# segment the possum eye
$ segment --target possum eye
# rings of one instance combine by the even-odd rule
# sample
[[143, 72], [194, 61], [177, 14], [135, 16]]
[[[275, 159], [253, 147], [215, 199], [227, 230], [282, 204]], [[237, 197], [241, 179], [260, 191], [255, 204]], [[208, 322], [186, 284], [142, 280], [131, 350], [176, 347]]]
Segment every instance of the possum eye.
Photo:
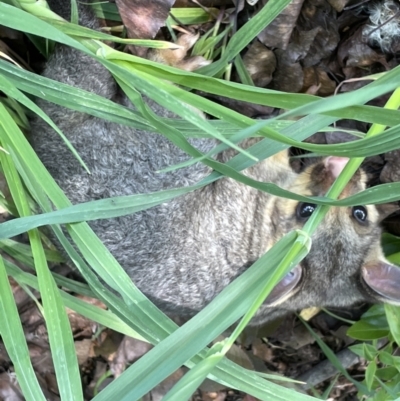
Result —
[[315, 210], [317, 205], [309, 203], [304, 203], [302, 202], [298, 204], [296, 210], [296, 214], [299, 220], [304, 220], [309, 218]]
[[366, 208], [363, 206], [356, 206], [352, 208], [352, 214], [355, 219], [360, 223], [365, 223], [366, 220], [368, 215]]

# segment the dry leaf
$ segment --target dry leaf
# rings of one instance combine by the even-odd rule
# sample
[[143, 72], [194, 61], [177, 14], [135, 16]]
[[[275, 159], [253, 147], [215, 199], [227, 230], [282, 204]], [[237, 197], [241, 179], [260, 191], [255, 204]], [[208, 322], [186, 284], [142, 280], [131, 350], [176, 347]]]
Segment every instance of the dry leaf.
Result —
[[272, 75], [276, 68], [276, 58], [273, 52], [267, 48], [261, 43], [257, 41], [254, 41], [248, 50], [243, 58], [243, 61], [255, 85], [259, 87], [266, 87], [270, 83], [272, 79]]
[[[267, 46], [271, 48], [286, 49], [292, 32], [296, 24], [304, 0], [293, 0], [282, 12], [277, 18], [273, 21], [258, 35], [258, 39]], [[262, 0], [258, 4], [260, 8], [266, 4], [266, 0]]]

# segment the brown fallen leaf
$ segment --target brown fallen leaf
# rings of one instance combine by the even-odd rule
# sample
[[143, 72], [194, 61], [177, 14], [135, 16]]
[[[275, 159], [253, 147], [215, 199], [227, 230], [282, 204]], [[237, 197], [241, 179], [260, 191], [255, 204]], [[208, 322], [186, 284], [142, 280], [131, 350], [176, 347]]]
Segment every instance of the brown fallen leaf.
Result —
[[289, 346], [291, 348], [295, 350], [300, 350], [298, 349], [302, 348], [307, 345], [312, 344], [316, 341], [315, 340], [314, 338], [303, 324], [297, 324], [294, 329], [291, 337], [287, 340], [282, 342], [285, 346]]
[[[68, 308], [67, 307], [67, 312], [71, 327], [75, 337], [80, 337], [91, 338], [93, 334], [98, 329], [98, 324], [91, 320], [83, 316]], [[94, 298], [80, 295], [76, 297], [90, 304], [93, 305], [106, 310], [106, 306], [100, 301]]]
[[[153, 39], [156, 35], [161, 27], [165, 26], [165, 22], [168, 16], [174, 0], [116, 0], [116, 2], [122, 21], [126, 28], [128, 37], [136, 39]], [[129, 49], [135, 54], [142, 57], [145, 57], [147, 53], [147, 49], [143, 47], [133, 46], [129, 46]]]
[[179, 369], [169, 376], [142, 398], [143, 401], [162, 401], [163, 398], [167, 393], [183, 376], [185, 372], [183, 369]]
[[92, 399], [96, 394], [104, 389], [107, 385], [113, 381], [113, 377], [107, 377], [108, 371], [108, 364], [100, 359], [91, 359], [90, 364], [82, 369], [87, 371], [87, 373], [91, 379], [88, 385], [84, 386], [85, 395], [87, 399]]
[[150, 344], [140, 340], [125, 336], [123, 340], [120, 344], [116, 353], [111, 363], [110, 364], [110, 368], [116, 378], [125, 370], [126, 365], [130, 364], [134, 362], [149, 351], [149, 350], [154, 347]]
[[269, 347], [260, 339], [257, 339], [253, 341], [252, 347], [252, 351], [254, 355], [266, 362], [271, 363], [272, 363], [274, 356], [273, 350]]
[[259, 87], [266, 87], [270, 83], [272, 79], [272, 75], [276, 68], [276, 58], [273, 51], [264, 46], [263, 44], [256, 40], [251, 45], [243, 58], [243, 61], [247, 70], [249, 73], [255, 85]]
[[114, 359], [118, 349], [124, 337], [123, 335], [114, 331], [110, 329], [106, 329], [96, 336], [95, 341], [92, 342], [92, 346], [90, 356], [95, 357], [100, 357], [110, 362]]
[[[339, 42], [339, 29], [335, 11], [325, 0], [306, 0], [301, 11], [297, 24], [296, 29], [293, 33], [294, 38], [291, 38], [291, 42], [296, 40], [298, 48], [302, 46], [308, 52], [304, 55], [302, 65], [306, 67], [317, 65], [322, 60], [331, 56], [333, 52], [336, 48]], [[300, 38], [295, 37], [296, 32], [299, 32]]]
[[340, 93], [352, 91], [360, 88], [368, 84], [370, 82], [367, 80], [363, 80], [359, 78], [364, 76], [371, 75], [372, 71], [369, 69], [365, 69], [357, 67], [344, 67], [342, 71], [346, 79], [337, 87], [336, 92], [340, 92]]
[[174, 0], [116, 0], [116, 3], [123, 22], [128, 32], [128, 36], [132, 38], [149, 39], [153, 39], [161, 27], [165, 26], [165, 22], [168, 16]]
[[316, 90], [312, 94], [320, 96], [331, 96], [334, 92], [336, 87], [336, 83], [330, 79], [328, 75], [322, 68], [318, 67], [307, 67], [303, 69], [304, 78], [302, 92], [310, 93], [310, 87], [316, 87]]
[[[287, 48], [292, 32], [295, 26], [301, 9], [303, 4], [304, 0], [293, 0], [272, 23], [271, 23], [258, 35], [258, 39], [267, 46], [271, 48], [276, 48], [284, 50]], [[263, 0], [258, 3], [259, 9], [265, 5], [267, 1]]]
[[92, 340], [90, 339], [82, 339], [84, 340], [74, 342], [76, 352], [79, 366], [81, 366], [85, 363], [86, 363], [90, 355], [90, 353], [92, 345]]
[[343, 8], [351, 1], [349, 0], [327, 0], [328, 3], [338, 12], [344, 11], [343, 10]]
[[339, 45], [338, 52], [338, 60], [342, 67], [367, 67], [377, 62], [382, 64], [383, 66], [387, 67], [386, 57], [382, 54], [379, 54], [366, 43], [363, 34], [363, 28], [361, 25], [358, 29]]
[[15, 374], [9, 373], [0, 373], [0, 400], [9, 401], [24, 401], [25, 399], [21, 392], [19, 387], [17, 383]]
[[285, 51], [280, 50], [276, 50], [277, 62], [277, 67], [271, 86], [272, 89], [282, 91], [294, 93], [300, 92], [303, 86], [303, 78], [304, 80], [303, 70], [300, 63], [288, 64], [285, 61]]
[[165, 49], [149, 52], [149, 56], [153, 61], [157, 61], [161, 63], [179, 68], [186, 71], [193, 71], [203, 66], [210, 64], [212, 62], [200, 56], [186, 57], [189, 51], [199, 38], [199, 34], [186, 33], [179, 36], [176, 42], [177, 48], [175, 49]]

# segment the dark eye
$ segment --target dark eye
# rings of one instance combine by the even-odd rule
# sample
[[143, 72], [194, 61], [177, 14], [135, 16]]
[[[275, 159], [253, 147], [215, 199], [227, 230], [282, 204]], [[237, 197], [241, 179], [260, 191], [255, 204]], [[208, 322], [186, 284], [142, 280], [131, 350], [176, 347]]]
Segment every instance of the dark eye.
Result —
[[296, 212], [297, 217], [301, 220], [304, 220], [309, 218], [315, 210], [316, 209], [316, 205], [315, 204], [307, 203], [302, 203], [302, 202], [297, 205]]
[[356, 206], [352, 208], [352, 214], [355, 219], [360, 223], [364, 223], [366, 221], [368, 214], [366, 208], [363, 206]]

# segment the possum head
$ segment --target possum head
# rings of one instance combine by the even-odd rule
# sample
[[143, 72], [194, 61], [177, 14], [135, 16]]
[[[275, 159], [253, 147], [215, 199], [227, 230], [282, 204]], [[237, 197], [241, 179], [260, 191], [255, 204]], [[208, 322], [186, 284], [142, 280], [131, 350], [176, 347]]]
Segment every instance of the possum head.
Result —
[[[331, 207], [322, 222], [312, 236], [312, 247], [305, 259], [276, 286], [254, 319], [255, 324], [266, 319], [271, 320], [288, 312], [314, 306], [319, 307], [345, 307], [361, 302], [387, 302], [400, 304], [400, 268], [391, 264], [384, 258], [380, 243], [381, 230], [379, 213], [374, 205], [347, 207]], [[308, 196], [324, 196], [347, 162], [347, 158], [329, 157], [309, 167], [299, 175], [291, 186], [295, 192]], [[280, 227], [281, 235], [293, 229], [300, 229], [315, 210], [316, 205], [309, 203], [278, 199], [275, 204], [272, 220], [275, 227]], [[339, 198], [346, 198], [365, 189], [365, 173], [358, 171], [343, 191]]]

